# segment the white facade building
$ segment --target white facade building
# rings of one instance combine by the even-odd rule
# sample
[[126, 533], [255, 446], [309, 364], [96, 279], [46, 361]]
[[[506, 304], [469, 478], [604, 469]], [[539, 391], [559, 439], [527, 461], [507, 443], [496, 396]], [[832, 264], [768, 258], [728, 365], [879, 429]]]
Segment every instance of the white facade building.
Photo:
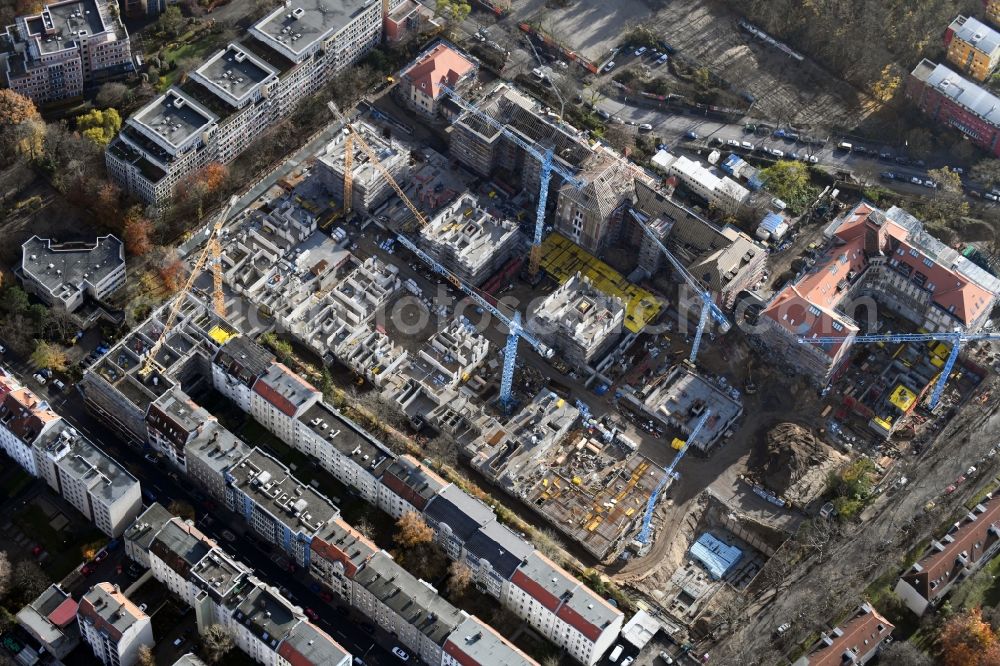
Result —
[[96, 658], [107, 666], [133, 666], [138, 660], [138, 649], [144, 645], [152, 648], [154, 644], [151, 620], [139, 607], [122, 594], [117, 585], [103, 582], [92, 587], [81, 599], [77, 611], [77, 619], [82, 640], [90, 646]]

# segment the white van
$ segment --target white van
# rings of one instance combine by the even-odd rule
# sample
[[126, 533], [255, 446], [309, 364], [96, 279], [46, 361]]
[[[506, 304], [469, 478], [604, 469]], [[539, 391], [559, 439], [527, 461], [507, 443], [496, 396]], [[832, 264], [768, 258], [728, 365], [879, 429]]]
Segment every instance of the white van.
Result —
[[613, 663], [617, 662], [622, 653], [624, 648], [621, 644], [617, 644], [614, 648], [609, 657], [610, 661]]

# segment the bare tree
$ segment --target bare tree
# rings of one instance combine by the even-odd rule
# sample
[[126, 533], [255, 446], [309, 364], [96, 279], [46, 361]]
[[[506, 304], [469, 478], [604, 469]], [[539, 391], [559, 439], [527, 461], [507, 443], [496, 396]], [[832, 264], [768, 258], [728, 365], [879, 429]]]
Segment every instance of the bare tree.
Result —
[[6, 551], [0, 551], [0, 599], [5, 598], [11, 590], [12, 568]]
[[226, 628], [220, 624], [212, 624], [202, 636], [202, 642], [204, 657], [212, 664], [218, 663], [234, 646], [234, 642], [232, 637]]
[[895, 666], [932, 666], [934, 662], [930, 656], [923, 652], [912, 643], [908, 641], [897, 641], [881, 652], [880, 663], [892, 664]]
[[144, 644], [139, 647], [137, 655], [138, 664], [141, 666], [156, 666], [156, 662], [150, 646]]
[[448, 589], [451, 594], [457, 596], [461, 596], [465, 594], [472, 582], [472, 571], [468, 565], [460, 561], [455, 561], [449, 566]]

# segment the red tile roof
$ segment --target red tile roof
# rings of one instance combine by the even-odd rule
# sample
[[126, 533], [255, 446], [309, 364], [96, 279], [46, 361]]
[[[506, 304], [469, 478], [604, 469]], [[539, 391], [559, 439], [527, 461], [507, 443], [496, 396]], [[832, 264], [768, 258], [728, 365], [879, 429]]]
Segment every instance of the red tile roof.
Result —
[[474, 69], [474, 65], [459, 53], [442, 42], [436, 46], [421, 59], [403, 73], [412, 83], [416, 87], [436, 100], [441, 92], [441, 84], [445, 83], [452, 87], [456, 85], [460, 79]]
[[979, 513], [974, 510], [962, 520], [958, 527], [953, 529], [939, 541], [939, 545], [932, 547], [930, 553], [922, 559], [909, 571], [902, 578], [927, 600], [933, 600], [947, 589], [949, 584], [961, 574], [964, 568], [960, 559], [964, 558], [970, 563], [976, 563], [982, 556], [1000, 537], [1000, 495], [986, 501], [981, 505], [985, 510]]
[[850, 650], [856, 657], [865, 655], [891, 634], [895, 626], [866, 604], [860, 608], [857, 614], [840, 629], [843, 633], [839, 636], [830, 635], [833, 644], [823, 646], [808, 655], [808, 666], [840, 666], [845, 663], [843, 655]]
[[60, 418], [48, 405], [27, 388], [18, 388], [6, 393], [3, 398], [3, 405], [12, 416], [10, 420], [6, 422], [6, 427], [20, 439], [29, 443], [35, 439], [47, 423], [54, 421]]
[[64, 601], [57, 606], [53, 611], [49, 613], [48, 618], [53, 624], [61, 628], [66, 626], [75, 620], [78, 608], [78, 603], [68, 596]]
[[559, 598], [549, 592], [541, 585], [526, 575], [518, 568], [512, 577], [511, 582], [523, 590], [530, 596], [549, 610], [554, 612], [558, 607], [560, 603]]

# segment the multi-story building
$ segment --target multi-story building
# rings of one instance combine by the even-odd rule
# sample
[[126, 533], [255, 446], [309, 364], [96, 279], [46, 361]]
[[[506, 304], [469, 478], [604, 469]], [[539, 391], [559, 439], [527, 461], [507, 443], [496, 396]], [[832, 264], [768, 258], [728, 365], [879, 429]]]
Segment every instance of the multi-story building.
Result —
[[965, 135], [976, 145], [995, 156], [1000, 156], [1000, 99], [989, 91], [965, 79], [944, 65], [924, 59], [912, 71], [907, 82], [907, 95], [918, 107], [934, 121], [954, 128]]
[[403, 514], [410, 512], [422, 513], [432, 498], [450, 484], [435, 473], [422, 465], [408, 454], [395, 459], [383, 472], [378, 497], [378, 507], [397, 521]]
[[402, 71], [394, 91], [397, 97], [406, 107], [423, 116], [433, 118], [439, 114], [442, 102], [447, 96], [443, 85], [461, 92], [467, 82], [472, 81], [475, 77], [477, 69], [475, 62], [472, 58], [465, 55], [454, 45], [444, 41], [438, 41], [415, 58], [413, 62]]
[[300, 417], [323, 396], [318, 390], [298, 375], [279, 363], [273, 363], [264, 374], [255, 382], [252, 393], [250, 414], [260, 423], [284, 441], [290, 443], [295, 440], [296, 426]]
[[51, 409], [47, 402], [41, 399], [28, 389], [23, 387], [17, 379], [0, 369], [0, 448], [26, 471], [35, 477], [39, 476], [32, 444], [41, 436], [56, 426], [62, 418]]
[[72, 313], [83, 305], [87, 297], [100, 301], [108, 297], [126, 284], [126, 268], [123, 243], [115, 236], [107, 235], [96, 239], [95, 244], [79, 243], [67, 243], [55, 244], [50, 240], [34, 236], [23, 244], [20, 272], [26, 290], [36, 295], [53, 308], [66, 313]]
[[7, 86], [39, 104], [81, 96], [85, 89], [111, 79], [124, 77], [134, 71], [129, 36], [117, 13], [113, 0], [65, 0], [44, 5], [38, 14], [19, 16], [0, 38], [0, 63]]
[[76, 620], [78, 603], [57, 584], [53, 584], [36, 599], [20, 610], [16, 616], [18, 624], [43, 646], [46, 653], [61, 661], [80, 644], [80, 635]]
[[666, 169], [667, 173], [678, 178], [688, 190], [709, 204], [727, 213], [735, 213], [749, 200], [750, 192], [736, 181], [705, 166], [697, 160], [690, 159], [682, 155], [678, 156], [667, 154], [659, 165]]
[[414, 577], [393, 561], [392, 557], [384, 551], [378, 551], [356, 575], [354, 580], [352, 604], [381, 627], [398, 638], [401, 643], [427, 664], [442, 664], [444, 644], [467, 615], [440, 597], [430, 584]]
[[210, 162], [229, 163], [280, 118], [287, 116], [302, 98], [315, 93], [323, 83], [361, 58], [379, 42], [382, 32], [382, 5], [368, 0], [296, 0], [276, 9], [249, 28], [247, 39], [214, 54], [179, 87], [175, 87], [131, 117], [105, 153], [109, 174], [120, 186], [149, 203], [164, 203], [181, 180]]
[[366, 537], [339, 518], [335, 518], [322, 529], [311, 541], [310, 574], [343, 599], [349, 602], [353, 599], [353, 580], [357, 574], [378, 551], [378, 547]]
[[213, 420], [202, 429], [195, 438], [187, 444], [185, 454], [185, 470], [188, 477], [200, 485], [215, 501], [226, 502], [226, 470], [247, 457], [253, 449], [247, 443]]
[[583, 664], [591, 665], [596, 663], [619, 635], [623, 621], [622, 613], [540, 553], [535, 551], [521, 562], [504, 591], [502, 602], [519, 617], [525, 620], [549, 640], [565, 649], [570, 656]]
[[451, 560], [460, 560], [464, 558], [464, 544], [485, 525], [496, 521], [492, 510], [482, 502], [465, 493], [460, 487], [448, 485], [432, 498], [423, 511], [423, 515], [427, 524], [434, 529], [436, 539]]
[[153, 647], [154, 643], [151, 620], [141, 609], [124, 595], [117, 586], [103, 581], [95, 585], [86, 592], [79, 602], [77, 617], [81, 638], [90, 646], [96, 658], [107, 666], [133, 666], [138, 660], [138, 651], [141, 646]]
[[125, 553], [128, 558], [148, 569], [152, 566], [150, 558], [150, 545], [165, 524], [176, 517], [158, 502], [153, 502], [122, 535]]
[[214, 417], [206, 410], [195, 403], [177, 386], [162, 395], [149, 406], [146, 418], [149, 445], [173, 464], [182, 469], [186, 469], [186, 448], [203, 430], [214, 422]]
[[[924, 231], [921, 221], [896, 206], [884, 212], [864, 201], [830, 224], [825, 233], [829, 243], [814, 265], [774, 296], [759, 317], [757, 341], [785, 364], [825, 385], [848, 358], [853, 339], [860, 329], [852, 317], [854, 300], [862, 295], [873, 298], [882, 306], [928, 331], [978, 331], [984, 326], [1000, 292], [1000, 281]], [[843, 337], [843, 342], [816, 345], [798, 343], [799, 338], [817, 336]]]
[[539, 302], [529, 314], [527, 321], [527, 328], [554, 349], [568, 362], [583, 369], [602, 357], [619, 338], [622, 331], [625, 314], [625, 304], [616, 297], [605, 294], [593, 286], [590, 280], [577, 274]]
[[103, 532], [113, 537], [119, 537], [141, 511], [141, 492], [139, 482], [121, 465], [98, 448], [74, 428], [60, 420], [33, 443], [36, 466], [40, 477], [44, 478], [52, 489], [64, 497]]
[[520, 650], [508, 642], [494, 629], [474, 616], [468, 616], [453, 632], [445, 643], [441, 666], [497, 666], [501, 665], [514, 666], [518, 664], [533, 664], [533, 660]]
[[639, 258], [638, 264], [648, 275], [655, 275], [668, 264], [660, 247], [638, 225], [645, 225], [685, 266], [690, 274], [700, 280], [715, 297], [721, 307], [732, 308], [740, 291], [751, 289], [762, 278], [766, 265], [767, 253], [765, 248], [744, 233], [729, 225], [720, 228], [646, 183], [636, 179], [635, 185], [636, 201], [629, 213], [636, 223], [631, 229], [632, 239], [628, 245], [638, 248]]
[[255, 448], [246, 458], [226, 470], [226, 503], [229, 509], [241, 515], [257, 534], [290, 554], [298, 566], [308, 569], [310, 565], [310, 542], [326, 525], [339, 516], [339, 509], [311, 487], [295, 479], [283, 464]]
[[441, 210], [420, 230], [420, 246], [430, 255], [450, 270], [466, 284], [480, 286], [512, 257], [524, 240], [516, 222], [496, 216], [493, 212], [482, 207], [473, 195], [465, 192], [452, 203]]
[[990, 493], [959, 521], [953, 524], [947, 532], [939, 538], [933, 539], [920, 559], [901, 576], [894, 589], [907, 607], [918, 616], [940, 603], [956, 583], [970, 576], [995, 556], [1000, 548], [1000, 528], [996, 525], [1000, 519], [1000, 497]]
[[233, 336], [218, 351], [213, 359], [212, 368], [213, 387], [221, 393], [246, 413], [251, 413], [251, 400], [254, 384], [271, 366], [274, 361], [274, 355], [245, 336]]
[[829, 632], [824, 632], [818, 642], [811, 651], [794, 662], [792, 666], [840, 666], [847, 664], [862, 666], [872, 660], [879, 652], [883, 644], [890, 636], [895, 627], [866, 601], [847, 622]]
[[945, 32], [944, 40], [947, 48], [947, 60], [977, 81], [985, 81], [1000, 62], [1000, 34], [974, 17], [959, 16], [954, 19]]
[[389, 173], [398, 182], [405, 182], [409, 168], [409, 152], [388, 137], [384, 137], [375, 127], [363, 122], [357, 122], [352, 127], [379, 158], [380, 168], [373, 163], [357, 141], [349, 134], [338, 133], [326, 145], [316, 161], [318, 175], [331, 195], [338, 200], [343, 201], [345, 170], [348, 155], [350, 154], [351, 173], [352, 211], [372, 211], [389, 198], [394, 192], [385, 174]]

